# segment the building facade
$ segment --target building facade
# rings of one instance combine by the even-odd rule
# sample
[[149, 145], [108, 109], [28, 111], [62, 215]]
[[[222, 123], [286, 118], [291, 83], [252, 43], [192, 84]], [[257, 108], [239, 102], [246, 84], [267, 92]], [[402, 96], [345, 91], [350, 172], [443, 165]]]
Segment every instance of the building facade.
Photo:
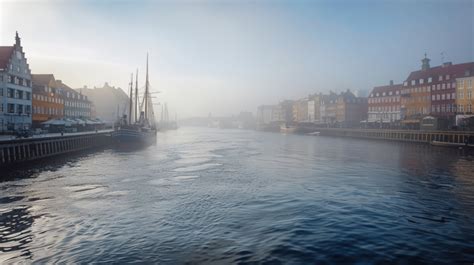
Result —
[[278, 110], [279, 117], [279, 121], [281, 121], [287, 123], [292, 123], [296, 120], [294, 120], [293, 109], [294, 101], [292, 100], [285, 100], [281, 102], [280, 102], [278, 106], [279, 112]]
[[32, 122], [32, 90], [31, 73], [18, 33], [16, 33], [14, 46], [1, 46], [0, 49], [0, 132], [19, 130], [17, 129], [27, 129], [31, 128]]
[[473, 95], [473, 91], [474, 75], [469, 77], [457, 78], [456, 81], [456, 101], [457, 111], [456, 109], [457, 114], [473, 114], [474, 99]]
[[72, 119], [88, 119], [92, 118], [92, 108], [93, 110], [92, 104], [85, 95], [71, 88], [65, 84], [60, 80], [56, 80], [56, 85], [60, 96], [64, 102], [64, 117]]
[[33, 114], [32, 119], [34, 127], [40, 127], [41, 123], [53, 119], [60, 119], [64, 117], [64, 100], [60, 96], [55, 80], [54, 75], [50, 74], [32, 74], [33, 90]]
[[293, 120], [297, 122], [308, 122], [308, 100], [306, 99], [298, 99], [300, 100], [296, 100], [293, 105]]
[[337, 106], [337, 94], [331, 91], [329, 95], [325, 95], [323, 96], [321, 101], [320, 102], [320, 110], [321, 122], [327, 124], [333, 124], [336, 122]]
[[308, 121], [314, 123], [320, 123], [321, 121], [321, 112], [320, 114], [321, 106], [322, 95], [321, 93], [309, 96], [308, 105]]
[[401, 95], [401, 110], [406, 122], [418, 123], [424, 117], [429, 115], [444, 120], [450, 125], [454, 125], [454, 118], [457, 111], [456, 104], [456, 78], [471, 77], [474, 73], [474, 63], [451, 64], [451, 62], [447, 62], [442, 65], [430, 68], [429, 59], [425, 57], [422, 61], [422, 65], [421, 70], [415, 71], [411, 73], [404, 83]]
[[368, 123], [380, 123], [380, 125], [385, 124], [391, 124], [400, 120], [401, 120], [401, 97], [400, 95], [402, 87], [402, 84], [395, 84], [390, 80], [390, 84], [386, 86], [380, 86], [374, 87], [369, 95], [368, 100]]
[[367, 102], [367, 98], [360, 98], [355, 96], [351, 91], [347, 90], [346, 92], [342, 92], [337, 98], [336, 103], [336, 121], [340, 127], [350, 127], [359, 126], [361, 121], [366, 120], [367, 118], [368, 107]]
[[273, 120], [274, 114], [273, 116], [274, 109], [277, 107], [273, 105], [261, 105], [263, 106], [259, 106], [257, 110], [257, 123], [261, 125], [265, 125], [270, 124]]

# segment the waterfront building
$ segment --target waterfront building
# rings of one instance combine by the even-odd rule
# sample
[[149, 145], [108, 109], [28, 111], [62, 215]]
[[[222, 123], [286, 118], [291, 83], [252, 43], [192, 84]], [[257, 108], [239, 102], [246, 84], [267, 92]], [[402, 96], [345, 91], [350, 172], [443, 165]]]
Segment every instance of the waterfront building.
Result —
[[92, 104], [85, 95], [73, 89], [64, 83], [60, 80], [56, 80], [56, 85], [58, 89], [58, 93], [64, 102], [64, 117], [72, 119], [88, 119], [92, 118], [91, 114]]
[[53, 119], [62, 119], [64, 116], [64, 100], [60, 96], [55, 78], [53, 74], [32, 74], [33, 92], [33, 97], [32, 101], [33, 111], [32, 121], [33, 123], [33, 127], [40, 127], [41, 123]]
[[31, 98], [32, 92], [31, 71], [21, 44], [21, 40], [17, 32], [16, 34], [14, 46], [0, 46], [0, 132], [19, 130], [17, 129], [27, 129], [31, 128], [32, 120], [32, 100]]
[[392, 80], [391, 80], [389, 85], [384, 86], [380, 86], [374, 87], [369, 95], [368, 100], [368, 116], [367, 123], [379, 123], [379, 127], [383, 127], [383, 124], [390, 125], [397, 122], [401, 119], [401, 102], [400, 95], [402, 87], [402, 84], [394, 84]]
[[295, 101], [293, 105], [293, 120], [297, 122], [308, 122], [308, 99], [304, 98], [305, 99], [300, 99]]
[[284, 100], [278, 104], [279, 121], [281, 121], [287, 123], [292, 123], [296, 120], [294, 120], [293, 109], [293, 105], [296, 103], [292, 100]]
[[337, 104], [337, 94], [331, 91], [328, 95], [324, 95], [321, 100], [320, 111], [321, 119], [322, 123], [324, 123], [330, 125], [334, 124], [336, 122]]
[[321, 112], [320, 114], [321, 108], [321, 101], [323, 97], [324, 96], [320, 93], [318, 94], [310, 95], [308, 101], [308, 121], [314, 123], [320, 123], [321, 121]]
[[359, 126], [360, 122], [367, 119], [367, 111], [368, 109], [367, 98], [357, 97], [349, 90], [348, 90], [338, 95], [336, 102], [336, 121], [340, 127], [352, 127]]
[[474, 76], [474, 63], [451, 64], [451, 62], [447, 62], [435, 67], [430, 67], [430, 60], [426, 56], [422, 60], [422, 65], [421, 70], [411, 72], [404, 83], [401, 93], [401, 110], [405, 120], [401, 122], [408, 124], [412, 124], [417, 128], [421, 119], [429, 115], [439, 119], [445, 120], [447, 125], [453, 125], [456, 111], [456, 78]]
[[262, 105], [258, 107], [257, 112], [257, 123], [260, 125], [265, 125], [269, 124], [273, 121], [276, 121], [274, 120], [274, 116], [273, 114], [276, 107], [275, 105]]
[[459, 114], [473, 114], [474, 98], [473, 94], [473, 90], [474, 76], [468, 77], [456, 78], [456, 104], [457, 108], [456, 112]]
[[101, 87], [89, 87], [85, 86], [82, 88], [74, 89], [83, 95], [87, 96], [87, 99], [91, 101], [93, 106], [95, 109], [95, 115], [106, 123], [111, 124], [115, 123], [119, 117], [128, 112], [129, 106], [129, 98], [127, 94], [119, 87], [111, 86], [107, 82]]

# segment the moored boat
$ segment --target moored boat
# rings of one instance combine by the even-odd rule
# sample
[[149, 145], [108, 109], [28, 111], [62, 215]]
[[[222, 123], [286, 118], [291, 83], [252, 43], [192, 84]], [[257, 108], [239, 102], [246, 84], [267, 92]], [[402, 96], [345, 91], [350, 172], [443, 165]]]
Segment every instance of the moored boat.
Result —
[[[124, 115], [116, 124], [115, 130], [111, 134], [112, 138], [116, 144], [120, 145], [135, 146], [141, 146], [145, 144], [150, 144], [156, 141], [157, 128], [156, 125], [153, 108], [153, 104], [151, 98], [149, 88], [148, 65], [148, 56], [147, 54], [146, 73], [146, 78], [145, 91], [141, 108], [138, 105], [138, 70], [136, 75], [135, 100], [133, 97], [133, 73], [132, 75], [132, 79], [130, 83], [130, 98], [128, 115]], [[140, 115], [138, 118], [138, 111]]]

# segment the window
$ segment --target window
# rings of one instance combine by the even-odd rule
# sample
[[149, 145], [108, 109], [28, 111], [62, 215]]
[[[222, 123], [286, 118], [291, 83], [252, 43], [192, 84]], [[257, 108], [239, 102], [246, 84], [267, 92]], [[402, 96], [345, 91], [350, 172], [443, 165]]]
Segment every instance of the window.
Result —
[[436, 99], [439, 100], [440, 100], [440, 94], [438, 94], [437, 96], [436, 94]]
[[29, 92], [24, 93], [26, 94], [26, 98], [24, 99], [28, 100], [31, 100], [31, 93]]
[[458, 96], [459, 99], [464, 99], [464, 95], [463, 91], [459, 91]]
[[432, 81], [432, 77], [429, 77], [428, 79], [428, 83], [431, 83]]
[[439, 81], [442, 81], [443, 80], [443, 76], [441, 74], [439, 77]]
[[451, 99], [451, 95], [449, 92], [446, 96], [446, 99], [450, 100]]
[[458, 112], [464, 112], [464, 106], [462, 105], [458, 105]]
[[19, 104], [18, 106], [17, 104], [17, 113], [19, 114], [23, 114], [23, 105]]
[[467, 106], [467, 112], [472, 113], [472, 106], [473, 105], [469, 104]]
[[9, 114], [10, 113], [14, 113], [15, 111], [15, 105], [10, 103], [9, 102], [7, 108], [9, 109], [7, 110]]
[[451, 87], [451, 83], [447, 83], [447, 89], [450, 89]]
[[472, 81], [474, 80], [471, 79], [469, 80], [467, 80], [467, 88], [470, 89], [472, 88]]
[[18, 99], [23, 99], [23, 91], [19, 90], [17, 90], [18, 94], [18, 98], [17, 96]]
[[20, 67], [18, 65], [16, 69], [18, 73], [19, 71], [20, 73]]
[[470, 99], [472, 98], [472, 92], [473, 91], [469, 90], [467, 92], [467, 98]]
[[14, 97], [14, 89], [8, 88], [7, 95], [7, 97], [12, 98]]
[[456, 99], [456, 93], [452, 93], [451, 97], [452, 97], [453, 100]]
[[414, 80], [412, 80], [411, 83], [412, 86], [415, 85], [416, 81]]
[[444, 82], [442, 85], [442, 88], [443, 90], [446, 89], [446, 86]]
[[447, 77], [444, 79], [449, 80], [450, 79], [450, 75], [449, 74], [445, 76]]
[[419, 79], [419, 84], [423, 84], [424, 83], [424, 79]]
[[444, 100], [445, 100], [445, 94], [442, 94], [442, 95], [441, 99]]
[[457, 85], [458, 89], [462, 89], [463, 85], [464, 87], [464, 82], [465, 81], [461, 80], [457, 82]]

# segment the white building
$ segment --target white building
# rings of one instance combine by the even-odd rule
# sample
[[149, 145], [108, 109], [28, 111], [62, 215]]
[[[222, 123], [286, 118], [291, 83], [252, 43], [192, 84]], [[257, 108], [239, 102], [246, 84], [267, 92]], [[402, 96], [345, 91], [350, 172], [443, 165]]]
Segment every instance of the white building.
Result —
[[0, 46], [0, 132], [13, 131], [22, 128], [31, 128], [32, 120], [32, 91], [31, 72], [21, 45], [20, 39], [17, 32], [14, 46]]
[[257, 123], [261, 125], [265, 125], [271, 123], [273, 120], [274, 122], [274, 111], [276, 107], [277, 106], [269, 105], [261, 105], [263, 106], [259, 106], [257, 112]]

